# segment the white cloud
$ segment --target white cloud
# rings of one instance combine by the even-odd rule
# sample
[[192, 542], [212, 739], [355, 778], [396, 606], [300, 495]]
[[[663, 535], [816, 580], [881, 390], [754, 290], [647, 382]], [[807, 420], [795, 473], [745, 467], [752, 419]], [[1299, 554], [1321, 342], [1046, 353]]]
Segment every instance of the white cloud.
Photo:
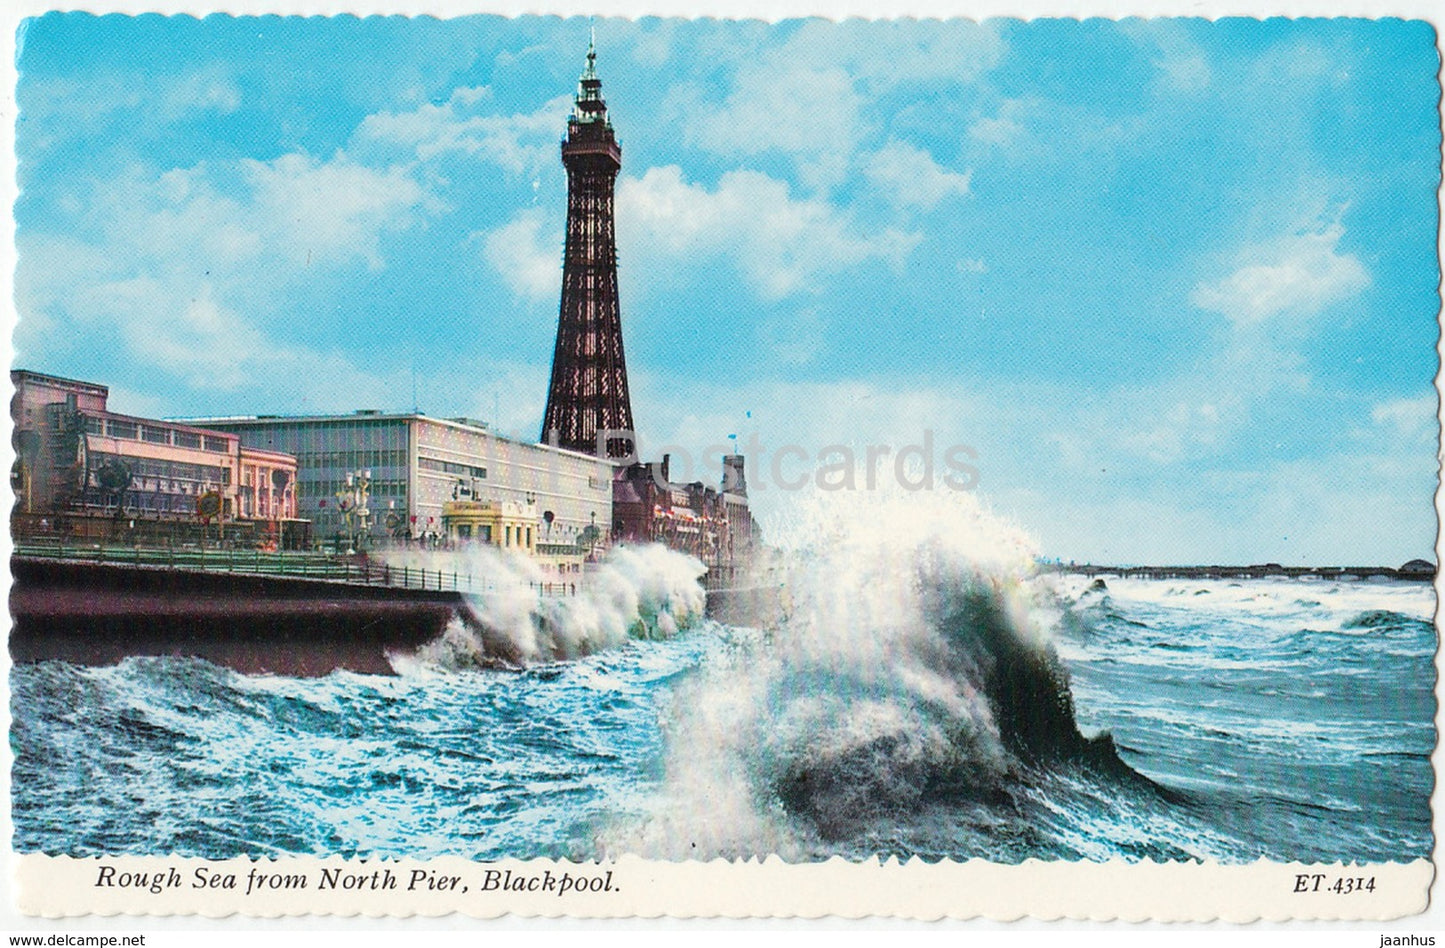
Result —
[[[1132, 418], [1121, 420], [1116, 441], [1118, 447], [1129, 454], [1144, 457], [1157, 463], [1171, 463], [1211, 448], [1218, 443], [1227, 432], [1231, 422], [1238, 423], [1238, 413], [1234, 411], [1222, 414], [1218, 403], [1180, 400], [1165, 408], [1156, 404], [1141, 405]], [[1230, 409], [1237, 408], [1233, 399], [1226, 398]]]
[[286, 297], [298, 287], [359, 261], [373, 268], [382, 266], [381, 241], [384, 233], [411, 226], [432, 203], [404, 169], [374, 170], [357, 165], [340, 153], [328, 162], [291, 153], [270, 161], [210, 162], [157, 175], [135, 170], [97, 188], [86, 204], [83, 227], [63, 238], [27, 232], [17, 238], [26, 276], [19, 296], [22, 340], [37, 332], [70, 332], [117, 340], [133, 363], [181, 379], [197, 389], [234, 390], [253, 384], [302, 385], [321, 391], [348, 372], [361, 379], [340, 357], [292, 345], [284, 332]]
[[[527, 209], [509, 223], [483, 235], [483, 256], [497, 271], [509, 288], [518, 296], [536, 299], [555, 297], [559, 292], [562, 245], [562, 234], [553, 231], [551, 223], [541, 209]], [[548, 231], [544, 240], [542, 231], [545, 227]]]
[[[239, 88], [231, 75], [217, 64], [194, 72], [175, 77], [161, 85], [162, 94], [159, 108], [163, 117], [172, 120], [196, 112], [211, 112], [224, 115], [235, 112], [241, 106], [242, 96]], [[147, 79], [145, 86], [155, 90], [154, 79]]]
[[1123, 20], [1119, 25], [1121, 32], [1158, 51], [1153, 64], [1159, 71], [1158, 85], [1167, 92], [1193, 93], [1206, 89], [1212, 82], [1213, 72], [1200, 47], [1191, 39], [1188, 29], [1178, 22], [1164, 19], [1146, 20]]
[[618, 189], [619, 240], [636, 259], [694, 261], [705, 255], [730, 256], [757, 292], [770, 300], [819, 289], [818, 279], [873, 259], [899, 268], [921, 236], [890, 229], [875, 233], [860, 233], [850, 219], [824, 200], [793, 198], [786, 184], [752, 170], [726, 172], [714, 190], [688, 183], [677, 166], [651, 168], [640, 178], [623, 178]]
[[280, 354], [282, 348], [269, 346], [257, 329], [215, 300], [211, 283], [202, 283], [192, 289], [190, 298], [176, 287], [154, 277], [142, 276], [92, 285], [78, 296], [77, 314], [89, 322], [112, 322], [129, 351], [195, 387], [234, 389], [244, 384], [269, 356]]
[[570, 95], [557, 96], [532, 113], [509, 115], [486, 114], [485, 109], [492, 103], [489, 90], [482, 88], [458, 88], [443, 105], [424, 104], [409, 112], [380, 112], [365, 117], [352, 139], [352, 147], [363, 152], [376, 148], [398, 148], [425, 161], [448, 154], [463, 154], [487, 160], [517, 175], [532, 173], [556, 160], [557, 139], [571, 105]]
[[738, 76], [734, 89], [720, 106], [693, 99], [685, 111], [696, 116], [684, 126], [690, 142], [713, 152], [734, 156], [750, 156], [770, 152], [786, 152], [798, 159], [800, 174], [812, 185], [825, 185], [841, 180], [862, 134], [862, 100], [848, 74], [837, 68], [811, 69], [793, 61], [767, 69], [745, 70]]
[[[376, 170], [355, 163], [341, 153], [326, 161], [293, 152], [268, 161], [209, 162], [152, 176], [138, 170], [99, 189], [88, 204], [88, 222], [101, 224], [100, 243], [113, 266], [154, 273], [182, 268], [211, 270], [246, 282], [262, 286], [298, 273], [295, 268], [340, 266], [360, 258], [373, 267], [381, 266], [380, 241], [384, 233], [412, 226], [423, 211], [435, 209], [435, 203], [403, 168]], [[267, 269], [240, 269], [264, 261]]]
[[287, 154], [271, 162], [243, 161], [242, 174], [252, 193], [248, 211], [256, 233], [266, 236], [271, 250], [287, 253], [293, 261], [304, 260], [313, 265], [322, 256], [344, 261], [355, 255], [364, 257], [373, 268], [381, 266], [379, 243], [382, 233], [411, 225], [422, 207], [436, 207], [432, 200], [404, 169], [394, 167], [379, 171], [350, 162], [343, 154], [324, 162], [299, 154]]
[[813, 66], [836, 64], [865, 83], [871, 89], [890, 89], [905, 83], [940, 81], [948, 83], [970, 82], [994, 67], [1001, 59], [1006, 47], [995, 25], [964, 20], [934, 21], [902, 20], [869, 23], [851, 22], [840, 25], [820, 20], [806, 21], [785, 46], [771, 55], [776, 59], [797, 61]]
[[968, 195], [971, 174], [949, 171], [941, 167], [929, 153], [902, 142], [892, 141], [866, 161], [865, 172], [868, 177], [900, 204], [930, 210], [947, 197]]
[[1222, 313], [1239, 326], [1255, 325], [1280, 315], [1311, 315], [1362, 290], [1370, 284], [1370, 275], [1356, 256], [1339, 252], [1338, 245], [1344, 233], [1342, 225], [1334, 224], [1317, 231], [1296, 233], [1266, 245], [1252, 248], [1244, 254], [1245, 262], [1231, 273], [1218, 281], [1198, 284], [1190, 300], [1197, 306]]
[[26, 77], [21, 102], [29, 118], [65, 117], [63, 124], [53, 120], [47, 121], [47, 127], [60, 134], [77, 135], [93, 133], [95, 126], [121, 115], [127, 122], [167, 124], [199, 114], [231, 114], [241, 107], [242, 95], [234, 77], [218, 63], [185, 73], [173, 74], [111, 70], [83, 78]]
[[1439, 399], [1436, 393], [1432, 392], [1415, 398], [1400, 398], [1378, 403], [1372, 409], [1371, 418], [1376, 425], [1390, 430], [1393, 435], [1405, 440], [1413, 440], [1427, 437], [1433, 441], [1439, 434]]
[[1000, 60], [1004, 45], [994, 26], [963, 21], [923, 23], [911, 20], [869, 24], [806, 22], [784, 43], [740, 64], [722, 101], [696, 87], [682, 87], [672, 97], [670, 110], [681, 118], [692, 143], [720, 154], [739, 157], [778, 152], [794, 158], [803, 182], [823, 190], [841, 181], [849, 171], [857, 148], [888, 116], [871, 114], [875, 105], [892, 91], [906, 85], [941, 84], [955, 90], [993, 67]]
[[978, 142], [999, 147], [1007, 147], [1019, 140], [1024, 133], [1024, 129], [1021, 119], [1029, 104], [1021, 100], [1012, 99], [1001, 102], [995, 116], [978, 118], [968, 128], [968, 136]]

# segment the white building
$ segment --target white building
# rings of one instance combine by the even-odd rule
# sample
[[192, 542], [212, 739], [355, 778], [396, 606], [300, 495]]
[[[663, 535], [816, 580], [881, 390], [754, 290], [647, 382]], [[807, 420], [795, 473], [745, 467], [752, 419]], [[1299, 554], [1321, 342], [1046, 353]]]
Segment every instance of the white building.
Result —
[[[374, 541], [415, 539], [443, 533], [443, 503], [459, 500], [491, 501], [535, 507], [537, 514], [536, 547], [575, 546], [581, 537], [593, 535], [607, 542], [612, 529], [612, 464], [606, 460], [564, 449], [503, 438], [472, 419], [439, 419], [421, 415], [360, 411], [352, 414], [302, 417], [262, 416], [205, 419], [204, 427], [239, 435], [243, 445], [292, 454], [297, 458], [298, 515], [313, 520], [315, 537], [324, 543], [349, 533], [365, 532]], [[356, 482], [369, 471], [368, 515], [364, 527], [355, 511]]]

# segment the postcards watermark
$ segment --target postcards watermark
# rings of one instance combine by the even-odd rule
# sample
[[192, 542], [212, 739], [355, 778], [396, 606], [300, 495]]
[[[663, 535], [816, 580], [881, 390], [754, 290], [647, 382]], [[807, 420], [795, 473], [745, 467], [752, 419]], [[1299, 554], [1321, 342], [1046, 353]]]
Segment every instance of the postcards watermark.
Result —
[[[814, 449], [792, 441], [773, 447], [756, 432], [729, 444], [711, 444], [696, 453], [683, 446], [668, 443], [645, 453], [635, 431], [620, 429], [600, 429], [595, 436], [595, 454], [621, 466], [644, 464], [657, 487], [698, 482], [721, 483], [724, 492], [799, 491], [814, 489], [825, 491], [877, 490], [894, 485], [910, 492], [939, 490], [972, 491], [978, 488], [981, 476], [978, 450], [969, 444], [954, 442], [941, 444], [933, 429], [924, 429], [916, 440], [859, 444], [830, 443]], [[556, 431], [549, 433], [548, 443], [557, 446]]]

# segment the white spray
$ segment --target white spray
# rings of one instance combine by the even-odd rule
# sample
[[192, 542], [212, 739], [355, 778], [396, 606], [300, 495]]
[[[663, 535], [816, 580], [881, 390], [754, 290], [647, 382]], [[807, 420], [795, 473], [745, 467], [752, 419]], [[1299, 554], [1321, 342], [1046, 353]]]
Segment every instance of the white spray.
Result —
[[466, 611], [451, 623], [441, 637], [412, 656], [393, 656], [393, 665], [449, 668], [486, 667], [520, 667], [534, 663], [571, 659], [620, 645], [633, 638], [666, 638], [703, 617], [706, 595], [699, 581], [706, 568], [696, 558], [655, 545], [613, 547], [597, 567], [581, 574], [551, 575], [526, 556], [479, 545], [455, 552], [390, 554], [387, 561], [393, 565], [455, 572], [480, 579], [466, 598]]
[[803, 494], [786, 518], [769, 523], [765, 536], [780, 550], [778, 568], [785, 578], [784, 621], [761, 644], [734, 649], [676, 692], [665, 724], [668, 750], [665, 791], [641, 825], [615, 827], [606, 847], [670, 858], [742, 857], [772, 851], [791, 859], [815, 850], [819, 838], [854, 835], [860, 827], [913, 813], [941, 786], [966, 796], [971, 787], [997, 784], [1016, 762], [1014, 721], [997, 721], [995, 708], [1016, 708], [988, 693], [999, 685], [998, 668], [1026, 655], [1025, 666], [1046, 653], [1046, 631], [1032, 616], [1032, 544], [1020, 530], [985, 511], [972, 494], [894, 490]]

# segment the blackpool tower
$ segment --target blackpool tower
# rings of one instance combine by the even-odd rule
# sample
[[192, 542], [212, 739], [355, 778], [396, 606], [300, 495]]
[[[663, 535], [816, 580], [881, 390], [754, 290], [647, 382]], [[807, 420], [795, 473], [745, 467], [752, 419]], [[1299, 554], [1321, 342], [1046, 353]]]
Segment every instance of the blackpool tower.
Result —
[[633, 421], [625, 365], [619, 306], [614, 223], [614, 184], [621, 167], [621, 151], [608, 117], [595, 67], [595, 45], [589, 44], [586, 64], [560, 153], [568, 175], [568, 207], [560, 313], [541, 441], [582, 452], [617, 459], [633, 454]]

